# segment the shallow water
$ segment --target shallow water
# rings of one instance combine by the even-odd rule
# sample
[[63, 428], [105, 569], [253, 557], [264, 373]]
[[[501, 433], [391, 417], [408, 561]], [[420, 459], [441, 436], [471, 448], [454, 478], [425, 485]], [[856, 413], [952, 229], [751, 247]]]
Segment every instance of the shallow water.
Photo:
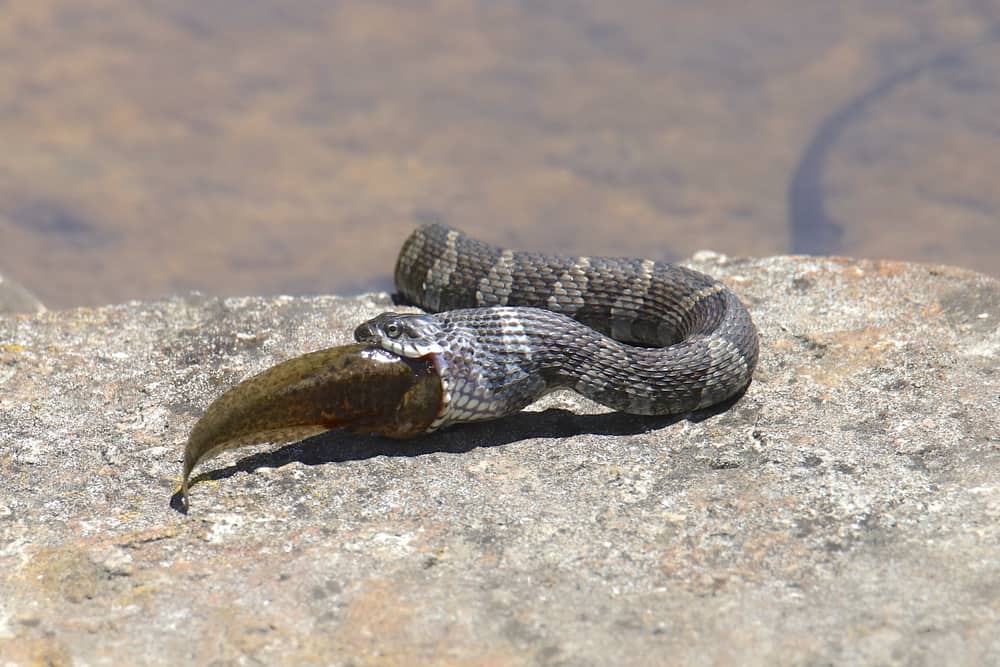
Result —
[[1000, 275], [1000, 2], [766, 0], [759, 3], [565, 0], [550, 2], [363, 2], [247, 0], [45, 1], [6, 4], [0, 16], [0, 272], [23, 283], [51, 307], [90, 305], [200, 290], [211, 294], [342, 293], [389, 287], [395, 252], [412, 225], [437, 219], [502, 245], [546, 251], [676, 259], [706, 247], [735, 256], [811, 252], [943, 262]]

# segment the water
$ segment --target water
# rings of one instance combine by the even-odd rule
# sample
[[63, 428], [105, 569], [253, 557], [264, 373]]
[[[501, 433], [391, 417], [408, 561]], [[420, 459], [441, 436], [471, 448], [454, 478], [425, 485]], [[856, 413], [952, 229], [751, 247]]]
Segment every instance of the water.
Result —
[[212, 294], [345, 293], [389, 287], [395, 252], [408, 231], [419, 222], [438, 219], [500, 244], [552, 252], [629, 255], [675, 260], [705, 247], [737, 256], [811, 252], [947, 263], [1000, 274], [1000, 3], [765, 0], [759, 3], [567, 0], [550, 2], [363, 2], [252, 0], [107, 0], [85, 4], [63, 0], [7, 4], [0, 16], [0, 272], [26, 285], [51, 307], [98, 304], [198, 290]]

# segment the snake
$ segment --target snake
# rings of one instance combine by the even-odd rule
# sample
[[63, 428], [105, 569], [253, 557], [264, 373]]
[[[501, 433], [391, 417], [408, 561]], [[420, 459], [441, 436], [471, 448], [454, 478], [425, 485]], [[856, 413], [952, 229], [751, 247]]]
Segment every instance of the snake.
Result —
[[437, 223], [420, 226], [403, 242], [393, 275], [400, 300], [428, 312], [421, 314], [383, 313], [359, 325], [354, 333], [355, 340], [409, 359], [430, 359], [442, 381], [441, 407], [428, 431], [459, 423], [494, 419], [518, 412], [551, 391], [568, 388], [613, 410], [636, 415], [668, 415], [695, 412], [739, 395], [749, 386], [758, 356], [758, 332], [746, 307], [722, 282], [690, 268], [666, 262], [632, 258], [559, 256], [505, 249], [473, 238], [456, 229]]

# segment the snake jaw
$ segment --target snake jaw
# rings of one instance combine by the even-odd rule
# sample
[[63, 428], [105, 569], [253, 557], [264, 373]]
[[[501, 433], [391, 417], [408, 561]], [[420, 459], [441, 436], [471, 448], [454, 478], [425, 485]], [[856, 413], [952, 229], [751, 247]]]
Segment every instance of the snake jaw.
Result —
[[440, 355], [443, 351], [442, 346], [435, 344], [419, 344], [408, 341], [385, 341], [382, 345], [383, 349], [407, 358], [416, 359], [428, 356]]
[[448, 361], [448, 357], [442, 348], [440, 352], [432, 353], [424, 357], [432, 363], [436, 374], [440, 380], [441, 392], [440, 405], [438, 413], [427, 429], [429, 433], [437, 430], [448, 422], [452, 397], [452, 392], [450, 386], [449, 376], [451, 372], [451, 367]]

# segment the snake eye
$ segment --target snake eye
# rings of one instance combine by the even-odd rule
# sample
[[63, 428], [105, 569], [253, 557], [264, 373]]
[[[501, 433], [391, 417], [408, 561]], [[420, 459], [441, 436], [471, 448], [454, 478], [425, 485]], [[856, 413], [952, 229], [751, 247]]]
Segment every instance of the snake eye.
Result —
[[398, 322], [390, 321], [385, 325], [384, 330], [385, 334], [390, 338], [395, 339], [399, 337], [402, 333], [402, 329]]

